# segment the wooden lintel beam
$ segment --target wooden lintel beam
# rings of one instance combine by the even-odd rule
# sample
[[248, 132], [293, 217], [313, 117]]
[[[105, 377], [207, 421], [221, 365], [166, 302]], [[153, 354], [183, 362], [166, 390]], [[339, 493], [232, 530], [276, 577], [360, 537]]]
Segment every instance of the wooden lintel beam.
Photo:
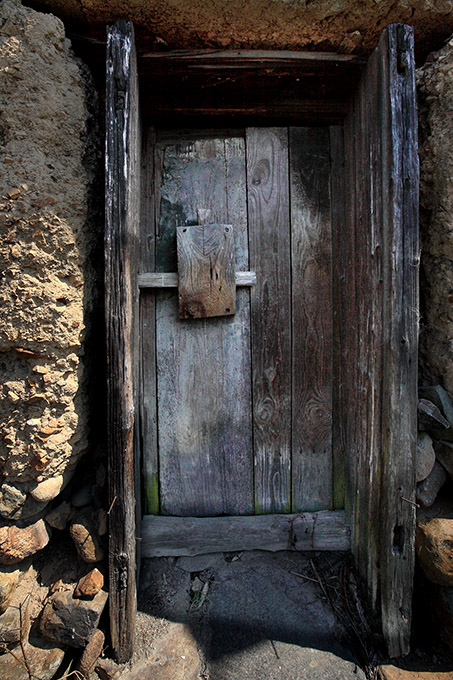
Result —
[[190, 63], [190, 68], [218, 67], [225, 68], [229, 67], [238, 68], [261, 68], [271, 66], [301, 66], [308, 65], [311, 69], [315, 65], [351, 65], [362, 67], [367, 62], [362, 57], [352, 55], [324, 52], [260, 50], [217, 50], [203, 49], [201, 50], [178, 50], [162, 53], [146, 53], [141, 55], [140, 60], [141, 64], [146, 63], [185, 64]]

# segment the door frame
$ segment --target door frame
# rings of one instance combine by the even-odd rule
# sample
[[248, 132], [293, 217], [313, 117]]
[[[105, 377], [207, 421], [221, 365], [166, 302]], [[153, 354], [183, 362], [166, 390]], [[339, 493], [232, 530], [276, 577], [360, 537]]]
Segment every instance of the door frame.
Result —
[[[106, 185], [105, 304], [106, 308], [109, 489], [109, 560], [111, 637], [117, 660], [129, 660], [133, 648], [140, 538], [139, 485], [139, 331], [138, 240], [143, 190], [141, 166], [141, 117], [183, 115], [190, 125], [200, 116], [251, 116], [266, 121], [284, 119], [302, 125], [334, 125], [331, 136], [332, 165], [337, 171], [332, 182], [334, 241], [339, 249], [335, 267], [337, 282], [337, 308], [336, 401], [342, 427], [336, 434], [346, 473], [345, 500], [352, 533], [352, 552], [367, 589], [371, 606], [380, 617], [390, 656], [399, 656], [409, 651], [414, 552], [415, 510], [415, 472], [418, 306], [418, 173], [413, 36], [412, 28], [398, 24], [387, 27], [367, 64], [357, 56], [320, 53], [204, 50], [143, 55], [137, 64], [132, 23], [121, 21], [108, 29], [106, 100]], [[141, 81], [143, 97], [139, 109], [138, 94]], [[367, 309], [363, 301], [379, 300]]]

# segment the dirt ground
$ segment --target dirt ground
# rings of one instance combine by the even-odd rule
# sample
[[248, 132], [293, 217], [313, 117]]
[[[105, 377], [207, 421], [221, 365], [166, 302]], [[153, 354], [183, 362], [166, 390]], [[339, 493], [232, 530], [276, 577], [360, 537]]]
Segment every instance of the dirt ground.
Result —
[[194, 557], [149, 559], [142, 562], [140, 578], [139, 607], [136, 653], [130, 668], [123, 671], [120, 680], [227, 680], [247, 678], [259, 680], [351, 680], [362, 679], [373, 676], [373, 662], [367, 644], [369, 632], [357, 606], [356, 584], [346, 553], [251, 552], [219, 554]]

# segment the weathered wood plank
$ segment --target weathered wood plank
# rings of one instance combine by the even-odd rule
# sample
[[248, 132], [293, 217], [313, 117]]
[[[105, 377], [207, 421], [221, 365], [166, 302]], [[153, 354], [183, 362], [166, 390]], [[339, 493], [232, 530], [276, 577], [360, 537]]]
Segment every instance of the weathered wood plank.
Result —
[[[141, 355], [140, 359], [141, 375], [140, 415], [142, 483], [144, 494], [144, 513], [158, 514], [159, 509], [158, 458], [157, 433], [155, 339], [155, 296], [144, 290], [140, 296], [140, 345]], [[139, 271], [145, 272], [155, 268], [155, 201], [154, 178], [154, 154], [155, 132], [151, 127], [144, 131], [142, 147], [142, 176], [140, 234], [140, 252]], [[140, 274], [138, 274], [138, 286], [140, 279]]]
[[[138, 284], [140, 289], [155, 288], [178, 288], [178, 273], [167, 273], [147, 272], [138, 275]], [[246, 287], [256, 285], [256, 272], [235, 272], [235, 285], [238, 287]]]
[[332, 243], [330, 205], [330, 157], [328, 128], [289, 128], [290, 167], [292, 288], [292, 511], [307, 510], [311, 511], [331, 509], [332, 505], [332, 343], [333, 339], [332, 318]]
[[346, 394], [348, 379], [345, 363], [342, 359], [344, 350], [347, 346], [347, 333], [346, 308], [349, 301], [350, 291], [345, 285], [348, 268], [346, 264], [347, 222], [346, 217], [344, 143], [344, 132], [342, 127], [331, 127], [329, 131], [330, 141], [331, 169], [330, 175], [331, 187], [332, 251], [333, 255], [332, 266], [333, 342], [333, 359], [332, 406], [333, 415], [332, 428], [333, 504], [334, 509], [344, 508], [346, 492], [345, 470], [348, 453], [346, 433], [346, 423], [348, 416], [348, 398]]
[[184, 518], [147, 516], [143, 518], [142, 531], [142, 548], [144, 557], [195, 555], [216, 552], [246, 551], [256, 549], [269, 551], [290, 550], [300, 551], [345, 550], [350, 549], [350, 533], [345, 511], [322, 511], [317, 513], [300, 513], [296, 514], [201, 518], [191, 517]]
[[286, 128], [248, 128], [247, 133], [247, 187], [251, 268], [258, 273], [257, 284], [251, 291], [254, 443], [255, 477], [255, 513], [289, 512], [290, 507], [291, 421], [291, 383], [290, 230], [288, 183], [288, 132]]
[[383, 628], [390, 655], [397, 656], [409, 652], [414, 560], [415, 507], [403, 499], [415, 500], [415, 456], [417, 421], [417, 366], [419, 301], [417, 284], [419, 256], [418, 233], [418, 178], [417, 123], [413, 28], [401, 25], [395, 25], [388, 28], [380, 40], [381, 58], [388, 71], [389, 95], [385, 102], [389, 108], [387, 121], [383, 119], [392, 141], [391, 152], [384, 167], [390, 200], [389, 211], [384, 216], [384, 306], [384, 362], [382, 427], [383, 477], [386, 481], [381, 498], [382, 516], [380, 547], [382, 579], [381, 591]]
[[109, 465], [108, 484], [110, 508], [109, 521], [109, 595], [111, 635], [116, 657], [121, 663], [130, 659], [133, 649], [136, 606], [136, 530], [134, 476], [135, 407], [137, 396], [137, 354], [138, 288], [136, 279], [138, 264], [136, 227], [139, 221], [140, 173], [140, 127], [138, 115], [138, 88], [133, 25], [122, 20], [108, 29], [106, 76], [106, 220], [105, 243], [105, 301], [108, 409], [107, 414], [107, 445]]
[[[161, 513], [171, 515], [249, 514], [253, 509], [252, 433], [251, 426], [249, 298], [248, 290], [237, 291], [236, 316], [193, 321], [179, 321], [177, 299], [174, 293], [160, 292], [156, 296], [159, 436]], [[160, 215], [157, 226], [157, 270], [164, 271], [175, 270], [176, 227], [191, 223], [214, 222], [235, 225], [236, 268], [248, 269], [248, 258], [245, 183], [245, 151], [243, 138], [226, 139], [221, 136], [204, 139], [201, 132], [198, 140], [191, 138], [190, 142], [158, 141], [161, 163]]]
[[[348, 452], [348, 477], [353, 551], [359, 570], [367, 584], [371, 604], [381, 616], [384, 634], [391, 657], [408, 653], [410, 640], [411, 600], [413, 583], [415, 506], [403, 499], [414, 500], [415, 490], [414, 456], [416, 428], [417, 327], [418, 313], [417, 280], [417, 190], [418, 178], [412, 29], [396, 24], [385, 31], [377, 49], [371, 57], [345, 123], [345, 141], [346, 227], [343, 244], [344, 268], [335, 271], [336, 280], [345, 275], [353, 285], [351, 300], [347, 298], [349, 289], [346, 284], [337, 294], [339, 304], [345, 308], [344, 320], [348, 327], [355, 321], [357, 336], [347, 330], [341, 341], [349, 348], [355, 347], [353, 361], [344, 348], [340, 355], [340, 375], [349, 375], [347, 388], [342, 393], [351, 416], [347, 416], [344, 442]], [[354, 271], [348, 275], [348, 262]]]
[[147, 60], [157, 70], [160, 64], [162, 69], [167, 74], [170, 67], [183, 69], [186, 73], [187, 68], [200, 69], [212, 67], [237, 70], [247, 68], [263, 69], [275, 68], [280, 66], [286, 69], [293, 67], [299, 74], [307, 71], [313, 73], [315, 69], [323, 70], [331, 68], [333, 72], [337, 72], [340, 65], [350, 65], [361, 68], [365, 65], [365, 61], [356, 55], [349, 55], [336, 53], [281, 50], [217, 50], [202, 49], [198, 50], [178, 50], [157, 53], [153, 52], [142, 54], [140, 63], [143, 67]]
[[235, 314], [236, 300], [234, 234], [233, 225], [209, 224], [177, 227], [179, 319], [204, 318]]
[[361, 82], [356, 101], [355, 140], [356, 158], [356, 279], [357, 323], [359, 330], [357, 350], [357, 389], [358, 395], [355, 426], [359, 444], [357, 451], [357, 471], [358, 483], [356, 519], [356, 543], [360, 552], [363, 576], [368, 585], [372, 608], [376, 606], [378, 595], [378, 556], [379, 536], [375, 525], [379, 510], [381, 487], [379, 473], [380, 460], [381, 392], [383, 364], [382, 351], [382, 240], [383, 222], [380, 211], [386, 191], [381, 182], [382, 155], [380, 133], [376, 118], [379, 114], [376, 109], [377, 89], [385, 83], [375, 61], [372, 56], [367, 67], [367, 78]]

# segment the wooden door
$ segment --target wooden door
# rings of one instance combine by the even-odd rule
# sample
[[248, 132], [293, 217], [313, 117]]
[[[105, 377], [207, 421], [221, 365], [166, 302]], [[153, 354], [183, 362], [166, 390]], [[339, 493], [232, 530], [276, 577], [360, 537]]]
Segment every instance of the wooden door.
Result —
[[[417, 187], [418, 179], [413, 34], [409, 26], [388, 26], [369, 61], [345, 117], [340, 109], [335, 128], [272, 127], [216, 132], [171, 133], [140, 127], [133, 27], [121, 21], [109, 30], [107, 51], [106, 302], [108, 401], [110, 613], [113, 646], [120, 662], [131, 656], [135, 609], [136, 545], [142, 545], [145, 557], [153, 554], [163, 525], [168, 546], [176, 525], [190, 550], [197, 549], [196, 536], [205, 531], [204, 549], [219, 550], [218, 535], [238, 537], [239, 550], [260, 547], [267, 536], [266, 549], [351, 549], [392, 657], [409, 651], [414, 556], [416, 400], [418, 295]], [[238, 292], [235, 316], [184, 323], [176, 319], [176, 292], [156, 290], [156, 286], [175, 287], [172, 228], [177, 224], [215, 220], [235, 225], [237, 266], [256, 272], [256, 286]], [[328, 63], [341, 76], [345, 55], [239, 53], [200, 55], [215, 84], [225, 65], [224, 76], [244, 63], [271, 75], [280, 60], [297, 82]], [[168, 514], [144, 516], [140, 535], [134, 535], [135, 505], [140, 484], [134, 481], [134, 462], [143, 461], [147, 512]], [[298, 111], [333, 111], [335, 102], [303, 102]], [[189, 184], [181, 164], [183, 158], [201, 167]], [[273, 101], [261, 100], [254, 113], [272, 115]], [[168, 516], [169, 514], [220, 514], [213, 528], [211, 518]], [[180, 55], [184, 74], [190, 54]], [[141, 168], [139, 163], [141, 131], [143, 135]], [[205, 101], [203, 112], [213, 112]]]
[[147, 512], [178, 516], [213, 516], [329, 510], [333, 508], [334, 484], [341, 484], [341, 472], [333, 479], [332, 442], [332, 241], [330, 211], [329, 128], [260, 128], [234, 130], [154, 130], [146, 161], [148, 183], [153, 187], [153, 199], [141, 238], [144, 271], [177, 272], [176, 228], [185, 225], [217, 223], [233, 225], [236, 271], [255, 271], [256, 285], [237, 289], [236, 315], [215, 318], [179, 320], [177, 289], [142, 291], [143, 401], [146, 411], [142, 433]]

